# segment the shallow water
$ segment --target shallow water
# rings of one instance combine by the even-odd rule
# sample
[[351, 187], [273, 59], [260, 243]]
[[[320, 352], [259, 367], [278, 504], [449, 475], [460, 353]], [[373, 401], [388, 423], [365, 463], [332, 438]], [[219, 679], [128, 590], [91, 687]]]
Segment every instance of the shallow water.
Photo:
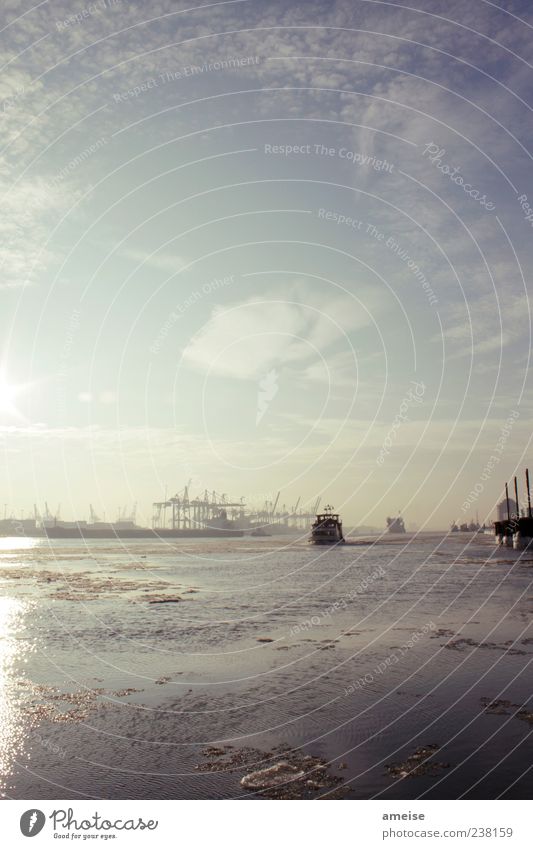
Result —
[[[250, 795], [239, 782], [265, 754], [281, 744], [325, 760], [342, 791], [353, 797], [528, 797], [531, 792], [531, 662], [533, 658], [531, 555], [495, 548], [490, 537], [463, 535], [390, 537], [333, 549], [311, 547], [301, 538], [164, 541], [72, 541], [0, 540], [0, 673], [2, 677], [0, 770], [3, 795], [19, 798], [220, 798]], [[439, 747], [421, 770], [408, 758], [429, 745]], [[239, 754], [233, 758], [205, 755], [208, 746]], [[326, 796], [334, 791], [324, 786], [315, 793]]]

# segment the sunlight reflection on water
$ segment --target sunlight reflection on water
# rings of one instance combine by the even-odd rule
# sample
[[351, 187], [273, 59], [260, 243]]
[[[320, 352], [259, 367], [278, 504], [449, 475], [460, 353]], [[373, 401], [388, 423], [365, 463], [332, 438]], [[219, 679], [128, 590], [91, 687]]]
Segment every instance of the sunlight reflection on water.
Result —
[[0, 552], [7, 551], [29, 550], [35, 548], [42, 541], [37, 538], [29, 537], [17, 536], [15, 537], [0, 537]]
[[18, 664], [28, 649], [28, 644], [20, 638], [28, 605], [13, 598], [0, 598], [0, 789], [4, 791], [6, 782], [15, 760], [22, 750], [25, 736], [25, 724], [22, 719], [17, 691], [17, 675], [16, 671]]

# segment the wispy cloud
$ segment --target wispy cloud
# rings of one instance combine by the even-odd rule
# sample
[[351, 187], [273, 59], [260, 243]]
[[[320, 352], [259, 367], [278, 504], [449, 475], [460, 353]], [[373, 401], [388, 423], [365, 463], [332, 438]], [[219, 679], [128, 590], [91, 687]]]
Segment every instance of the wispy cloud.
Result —
[[340, 344], [350, 348], [350, 334], [357, 329], [369, 325], [379, 306], [375, 293], [367, 293], [370, 304], [365, 308], [362, 304], [365, 295], [360, 293], [357, 299], [347, 296], [330, 294], [326, 299], [309, 293], [304, 300], [298, 302], [299, 287], [292, 287], [293, 299], [286, 293], [286, 300], [278, 300], [272, 295], [264, 299], [254, 298], [227, 308], [217, 307], [208, 322], [191, 341], [183, 353], [184, 361], [194, 368], [240, 379], [256, 379], [276, 366], [288, 366], [314, 370], [311, 374], [317, 374], [321, 368], [321, 363], [333, 345]]
[[[448, 349], [447, 357], [451, 359], [473, 356], [479, 358], [491, 352], [503, 352], [504, 348], [523, 340], [529, 332], [530, 315], [527, 296], [503, 295], [501, 301], [493, 294], [473, 298], [466, 304], [449, 305], [446, 311], [445, 326], [443, 333]], [[433, 341], [440, 341], [440, 336], [436, 336]]]
[[2, 244], [0, 251], [1, 288], [23, 287], [37, 282], [54, 256], [54, 250], [47, 242], [49, 235], [59, 216], [67, 210], [71, 199], [63, 188], [51, 188], [43, 178], [25, 178], [12, 187], [7, 187], [2, 199], [2, 215], [0, 221], [0, 240]]

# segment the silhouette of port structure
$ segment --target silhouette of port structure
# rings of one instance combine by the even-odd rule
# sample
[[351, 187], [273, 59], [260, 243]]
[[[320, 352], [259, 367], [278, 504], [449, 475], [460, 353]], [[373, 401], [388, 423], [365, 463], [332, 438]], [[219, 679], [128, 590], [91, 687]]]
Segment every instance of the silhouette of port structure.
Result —
[[243, 496], [237, 500], [232, 500], [224, 493], [205, 490], [201, 496], [190, 497], [190, 484], [172, 496], [153, 503], [152, 529], [157, 530], [176, 530], [233, 528], [240, 530], [268, 529], [274, 532], [296, 532], [308, 529], [311, 522], [315, 520], [321, 498], [317, 498], [311, 511], [300, 507], [301, 497], [295, 505], [289, 508], [284, 504], [278, 507], [281, 493], [279, 491], [274, 501], [266, 500], [261, 508], [248, 508]]

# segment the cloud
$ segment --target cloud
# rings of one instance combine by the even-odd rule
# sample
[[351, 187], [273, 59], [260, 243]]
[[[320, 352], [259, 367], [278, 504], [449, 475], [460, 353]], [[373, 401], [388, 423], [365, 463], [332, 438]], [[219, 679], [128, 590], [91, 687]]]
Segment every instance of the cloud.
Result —
[[[530, 317], [529, 303], [527, 297], [509, 294], [501, 299], [499, 303], [494, 293], [485, 296], [469, 299], [468, 310], [464, 303], [450, 305], [446, 311], [445, 324], [443, 335], [448, 347], [447, 359], [469, 357], [473, 354], [478, 358], [494, 351], [500, 351], [522, 339], [529, 333]], [[440, 341], [440, 335], [433, 337], [433, 341]]]
[[39, 281], [43, 272], [55, 256], [54, 250], [47, 242], [50, 232], [58, 217], [66, 211], [72, 199], [63, 187], [52, 187], [42, 178], [24, 178], [12, 186], [4, 186], [2, 201], [2, 215], [0, 221], [0, 239], [2, 246], [0, 253], [0, 266], [2, 274], [1, 288], [23, 287]]
[[[294, 300], [289, 296], [284, 300], [254, 298], [229, 308], [215, 307], [209, 321], [188, 344], [183, 353], [185, 363], [196, 369], [239, 379], [257, 379], [276, 366], [296, 366], [305, 370], [311, 368], [310, 377], [320, 372], [322, 359], [333, 345], [351, 346], [348, 334], [371, 323], [371, 311], [360, 304], [366, 295], [360, 292], [358, 300], [347, 295], [324, 294], [323, 296], [309, 294], [299, 302], [298, 287], [292, 289]], [[369, 292], [366, 296], [375, 314], [378, 307], [375, 295]]]

